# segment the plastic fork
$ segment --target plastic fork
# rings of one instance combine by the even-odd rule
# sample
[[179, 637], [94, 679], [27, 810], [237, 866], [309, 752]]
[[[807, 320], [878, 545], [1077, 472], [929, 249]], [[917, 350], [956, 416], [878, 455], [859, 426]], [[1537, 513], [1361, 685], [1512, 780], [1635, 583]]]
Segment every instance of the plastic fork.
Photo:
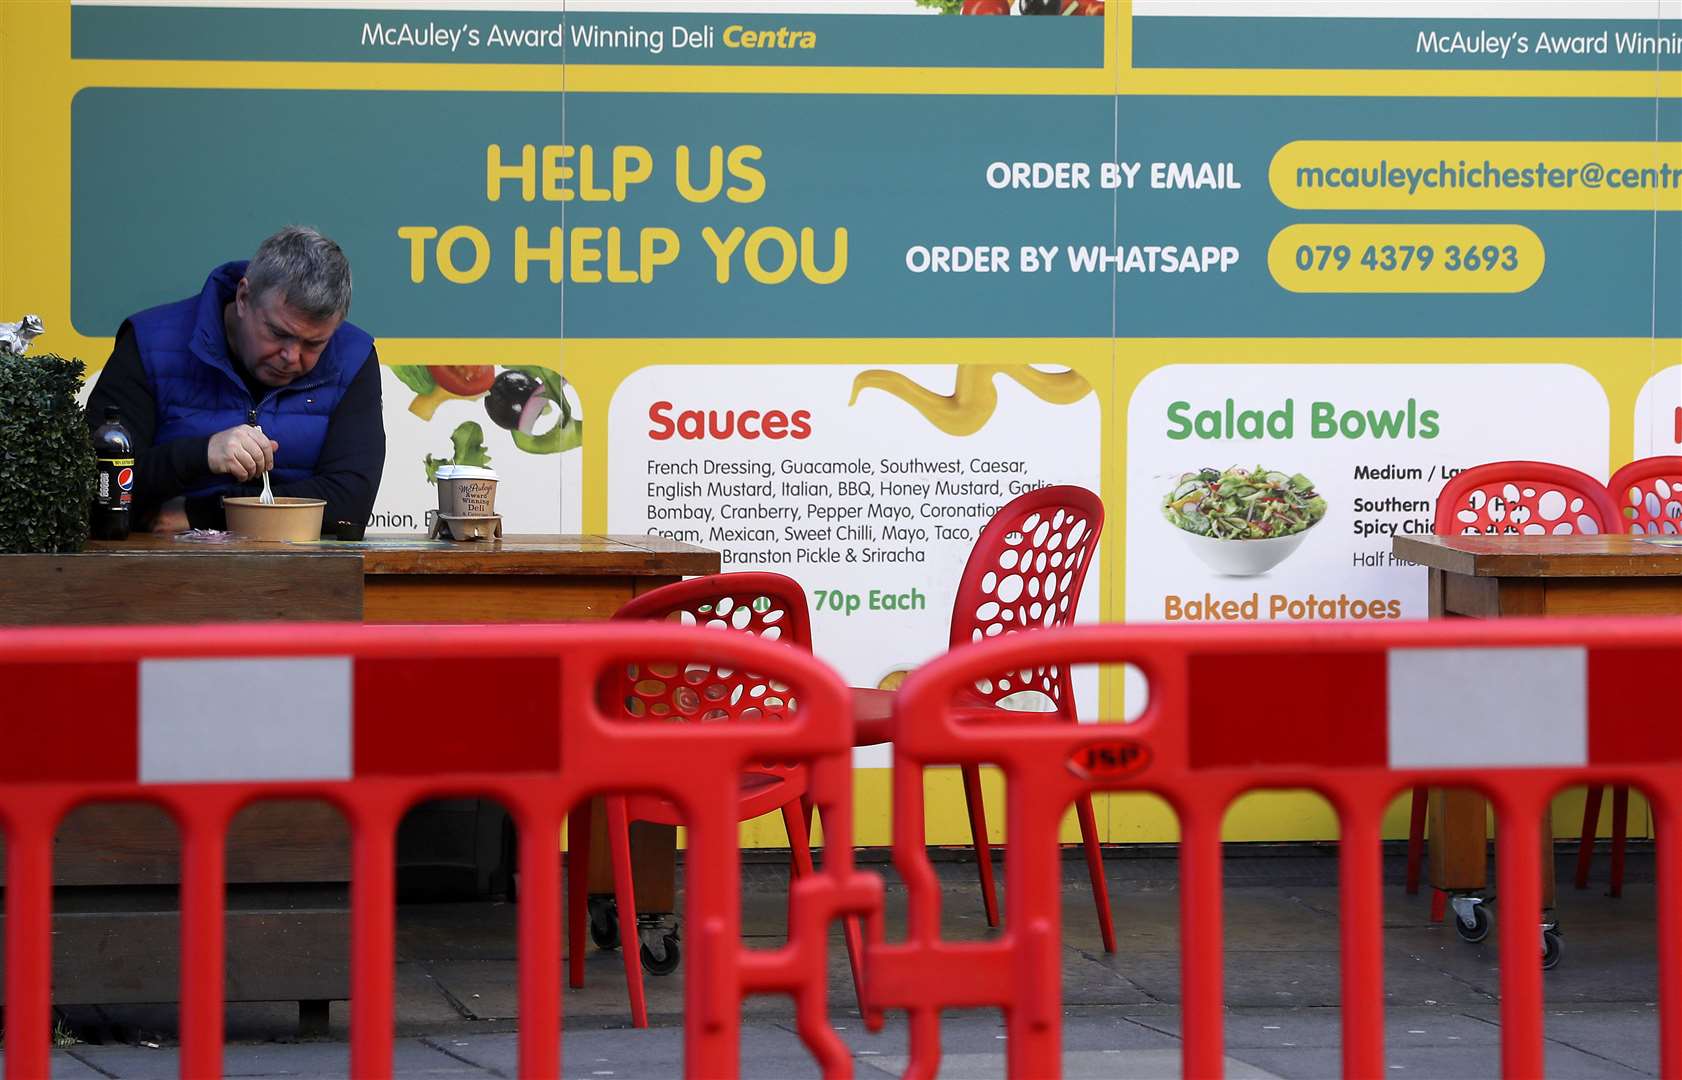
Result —
[[[269, 472], [265, 470], [262, 475], [262, 490], [259, 502], [264, 505], [272, 505], [276, 502], [271, 487]], [[247, 424], [251, 426], [257, 426], [257, 415], [255, 410], [250, 410], [247, 416]]]

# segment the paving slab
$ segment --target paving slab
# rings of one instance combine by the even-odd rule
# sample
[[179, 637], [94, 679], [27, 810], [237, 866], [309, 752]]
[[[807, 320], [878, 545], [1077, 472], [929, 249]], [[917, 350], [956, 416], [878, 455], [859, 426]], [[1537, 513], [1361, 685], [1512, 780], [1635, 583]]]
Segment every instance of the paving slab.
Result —
[[105, 1075], [77, 1058], [72, 1050], [60, 1049], [52, 1052], [50, 1066], [52, 1080], [97, 1080]]
[[[660, 1080], [681, 1074], [684, 1057], [684, 1033], [676, 1027], [653, 1027], [643, 1030], [566, 1032], [561, 1043], [564, 1076], [603, 1080]], [[768, 1080], [822, 1075], [797, 1035], [776, 1024], [744, 1025], [741, 1035], [742, 1076]], [[518, 1036], [501, 1034], [436, 1041], [438, 1046], [488, 1072], [509, 1077], [518, 1075]]]
[[[1062, 1041], [1066, 1051], [1149, 1050], [1171, 1050], [1178, 1053], [1179, 1039], [1110, 1010], [1076, 1009], [1067, 1010]], [[1000, 1052], [1000, 1046], [1007, 1041], [1007, 1028], [1001, 1013], [994, 1010], [965, 1010], [945, 1013], [941, 1019], [941, 1046], [943, 1054], [988, 1054]], [[888, 1014], [882, 1032], [871, 1033], [859, 1022], [837, 1023], [835, 1027], [845, 1043], [858, 1055], [900, 1057], [909, 1053], [909, 1029], [903, 1013]]]
[[[1224, 1025], [1225, 1046], [1230, 1050], [1245, 1049], [1338, 1048], [1342, 1045], [1342, 1013], [1338, 1008], [1276, 1009], [1228, 1009]], [[1422, 1046], [1496, 1045], [1500, 1029], [1483, 1018], [1454, 1008], [1387, 1008], [1384, 1020], [1386, 1046], [1399, 1050]], [[1177, 1039], [1182, 1031], [1182, 1016], [1177, 1010], [1157, 1016], [1133, 1017], [1134, 1021]]]
[[[1387, 1077], [1426, 1076], [1435, 1080], [1482, 1080], [1501, 1075], [1498, 1047], [1465, 1048], [1426, 1047], [1386, 1054]], [[1292, 1049], [1233, 1049], [1233, 1057], [1268, 1070], [1285, 1080], [1335, 1080], [1343, 1075], [1340, 1051], [1326, 1048], [1296, 1048]], [[1545, 1069], [1548, 1077], [1575, 1080], [1633, 1080], [1646, 1074], [1611, 1061], [1556, 1044], [1546, 1045]]]
[[1608, 1006], [1568, 1009], [1549, 1007], [1544, 1012], [1545, 1037], [1587, 1052], [1618, 1061], [1635, 1069], [1655, 1075], [1660, 1072], [1659, 1015], [1656, 1004], [1633, 1006]]
[[1160, 1000], [1148, 989], [1133, 980], [1128, 974], [1126, 958], [1120, 953], [1108, 954], [1101, 951], [1101, 944], [1095, 942], [1091, 951], [1064, 946], [1061, 955], [1062, 998], [1065, 1006], [1145, 1004]]
[[[396, 1024], [396, 1034], [401, 1037], [414, 1036], [453, 1028], [472, 1022], [470, 1014], [465, 1012], [431, 970], [431, 965], [412, 962], [400, 962], [395, 965], [394, 984]], [[334, 1003], [330, 1020], [329, 1035], [339, 1039], [349, 1038], [349, 1002]]]
[[[1062, 1054], [1062, 1075], [1069, 1080], [1161, 1080], [1180, 1076], [1181, 1056], [1178, 1050], [1147, 1050], [1067, 1051]], [[1006, 1057], [1001, 1053], [990, 1054], [953, 1054], [941, 1056], [939, 1076], [947, 1080], [1002, 1080], [1006, 1075]], [[1232, 1057], [1224, 1059], [1224, 1075], [1235, 1080], [1276, 1080], [1276, 1074]], [[909, 1061], [903, 1057], [882, 1057], [879, 1066], [896, 1076], [902, 1074]]]
[[518, 962], [489, 959], [445, 960], [426, 965], [425, 970], [440, 993], [454, 1007], [465, 1012], [468, 1019], [479, 1021], [517, 1019], [519, 1015], [518, 984]]
[[397, 961], [423, 961], [431, 963], [468, 959], [513, 961], [516, 957], [518, 905], [499, 901], [402, 904], [397, 909], [395, 947]]
[[[1323, 1006], [1339, 1004], [1341, 997], [1337, 952], [1314, 949], [1294, 951], [1271, 949], [1257, 951], [1227, 950], [1224, 977], [1226, 1002], [1233, 1007]], [[1180, 1002], [1180, 952], [1176, 950], [1119, 953], [1100, 962], [1112, 968], [1149, 1000], [1170, 1003]]]
[[[343, 1077], [349, 1075], [349, 1046], [344, 1042], [233, 1044], [224, 1050], [224, 1075], [230, 1078], [275, 1076], [306, 1077]], [[77, 1048], [77, 1057], [106, 1076], [130, 1080], [175, 1080], [179, 1075], [179, 1052], [177, 1047], [101, 1046]], [[487, 1075], [483, 1070], [464, 1060], [453, 1057], [418, 1039], [399, 1039], [394, 1045], [394, 1072], [405, 1077], [458, 1077]]]
[[[1659, 1073], [1659, 1015], [1656, 1003], [1632, 1004], [1613, 1003], [1595, 1006], [1575, 1007], [1547, 1006], [1544, 1011], [1544, 1035], [1548, 1040], [1618, 1062], [1639, 1071], [1655, 1075]], [[1499, 1006], [1493, 1005], [1465, 1010], [1486, 1023], [1499, 1038]]]

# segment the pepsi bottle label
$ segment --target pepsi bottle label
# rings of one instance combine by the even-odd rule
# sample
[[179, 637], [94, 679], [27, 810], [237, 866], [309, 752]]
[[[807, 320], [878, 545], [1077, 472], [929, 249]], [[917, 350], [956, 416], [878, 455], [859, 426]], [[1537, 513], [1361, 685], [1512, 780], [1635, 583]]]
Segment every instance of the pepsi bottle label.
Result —
[[133, 458], [99, 458], [98, 463], [98, 476], [95, 500], [100, 507], [113, 509], [126, 508], [131, 504], [134, 481]]

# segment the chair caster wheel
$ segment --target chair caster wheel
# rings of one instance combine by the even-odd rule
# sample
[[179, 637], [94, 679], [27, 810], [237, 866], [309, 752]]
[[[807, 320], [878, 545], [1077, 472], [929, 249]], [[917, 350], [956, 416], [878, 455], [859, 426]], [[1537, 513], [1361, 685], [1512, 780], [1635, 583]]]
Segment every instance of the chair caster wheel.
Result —
[[592, 941], [601, 950], [616, 950], [621, 945], [617, 905], [613, 897], [599, 897], [593, 896], [588, 899], [589, 930]]
[[666, 976], [675, 972], [681, 962], [681, 953], [678, 935], [674, 930], [660, 934], [648, 934], [640, 948], [640, 960], [644, 971], [653, 976]]
[[1450, 902], [1453, 921], [1456, 930], [1461, 939], [1469, 943], [1480, 943], [1486, 939], [1492, 926], [1492, 920], [1481, 899], [1466, 897], [1453, 897]]
[[1559, 932], [1555, 929], [1545, 929], [1542, 933], [1542, 969], [1551, 970], [1557, 966], [1561, 958], [1563, 945]]

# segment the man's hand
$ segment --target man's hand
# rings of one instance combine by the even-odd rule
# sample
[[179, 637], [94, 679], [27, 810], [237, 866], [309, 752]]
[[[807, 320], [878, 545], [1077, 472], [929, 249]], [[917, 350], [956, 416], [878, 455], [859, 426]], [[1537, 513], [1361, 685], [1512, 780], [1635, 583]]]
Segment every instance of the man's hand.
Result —
[[208, 447], [208, 466], [213, 473], [230, 475], [242, 482], [254, 479], [273, 468], [278, 443], [269, 440], [260, 427], [240, 424], [210, 436]]
[[152, 531], [157, 534], [170, 535], [188, 530], [190, 526], [185, 510], [184, 497], [177, 497], [164, 502], [160, 507], [152, 526]]

